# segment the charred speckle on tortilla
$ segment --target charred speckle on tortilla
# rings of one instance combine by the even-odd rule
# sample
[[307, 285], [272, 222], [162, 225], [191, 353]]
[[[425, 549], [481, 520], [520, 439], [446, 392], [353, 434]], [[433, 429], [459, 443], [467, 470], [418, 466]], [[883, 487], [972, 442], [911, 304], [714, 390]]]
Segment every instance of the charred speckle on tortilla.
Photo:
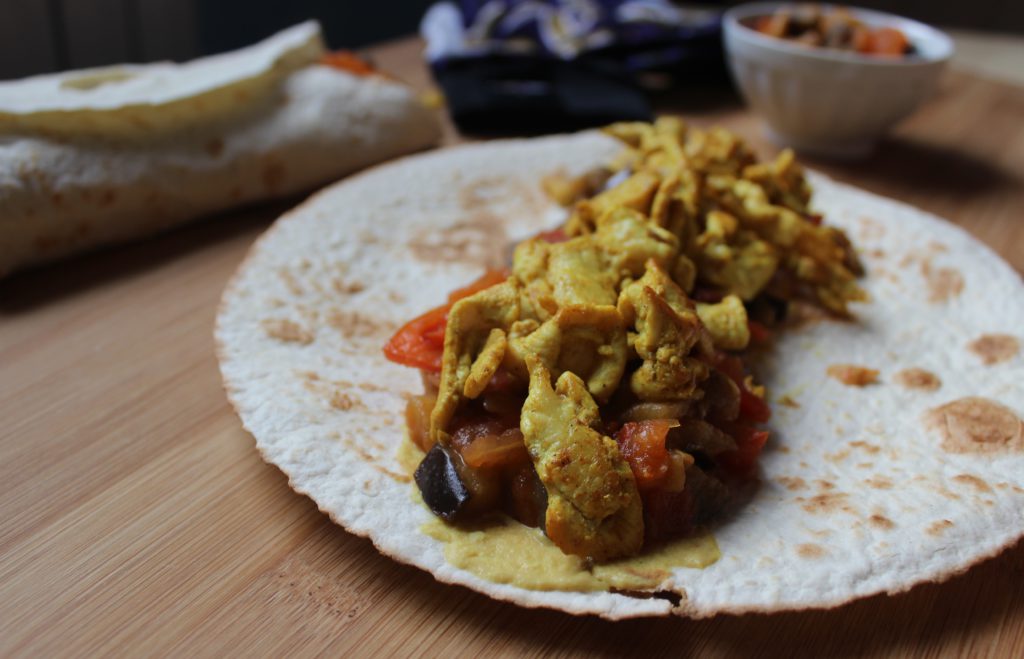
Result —
[[941, 387], [941, 379], [933, 373], [927, 370], [919, 368], [909, 368], [897, 372], [894, 377], [894, 381], [905, 388], [914, 390], [927, 391], [935, 391]]
[[826, 555], [827, 551], [822, 547], [820, 545], [808, 543], [797, 545], [797, 554], [803, 558], [813, 559], [820, 558]]
[[879, 372], [878, 370], [852, 364], [835, 364], [827, 367], [826, 371], [827, 375], [846, 385], [850, 386], [863, 387], [868, 385], [877, 383]]
[[935, 522], [928, 527], [927, 526], [926, 532], [930, 535], [940, 535], [955, 524], [953, 522], [944, 518]]
[[[539, 526], [562, 552], [596, 563], [636, 555], [647, 544], [690, 535], [734, 505], [737, 492], [756, 479], [758, 457], [769, 435], [760, 426], [770, 418], [764, 390], [748, 374], [742, 358], [750, 344], [765, 344], [785, 319], [790, 302], [802, 302], [832, 317], [849, 317], [848, 303], [867, 299], [855, 280], [864, 272], [848, 237], [810, 209], [811, 190], [790, 150], [762, 164], [740, 140], [725, 130], [691, 130], [679, 119], [661, 118], [654, 124], [616, 124], [605, 130], [627, 146], [621, 156], [598, 171], [576, 178], [553, 175], [542, 180], [546, 191], [571, 209], [565, 225], [517, 245], [510, 271], [491, 271], [476, 283], [451, 295], [447, 304], [407, 323], [384, 348], [388, 359], [425, 371], [426, 393], [409, 401], [406, 414], [411, 440], [427, 454], [415, 479], [428, 505], [445, 520], [463, 524], [499, 510], [528, 526]], [[420, 258], [445, 259], [447, 251], [479, 253], [479, 263], [494, 267], [503, 242], [493, 235], [486, 185], [462, 190], [462, 207], [483, 218], [412, 239], [412, 250]], [[846, 494], [830, 492], [808, 500], [809, 511], [843, 506]], [[835, 485], [818, 481], [825, 492]]]
[[969, 474], [959, 474], [953, 477], [953, 480], [959, 483], [970, 485], [981, 492], [992, 492], [992, 488], [982, 479], [976, 476]]
[[921, 265], [921, 273], [925, 280], [928, 288], [928, 301], [934, 303], [946, 302], [960, 295], [965, 285], [963, 276], [959, 270], [950, 267], [934, 268], [930, 258], [926, 258]]
[[872, 515], [868, 518], [868, 522], [874, 527], [885, 530], [890, 530], [896, 527], [894, 523], [891, 519], [881, 514], [877, 513]]
[[1005, 334], [984, 334], [968, 344], [968, 350], [980, 358], [984, 364], [989, 366], [1010, 360], [1018, 354], [1020, 349], [1020, 343], [1016, 336]]
[[267, 319], [263, 321], [263, 326], [268, 336], [286, 342], [293, 342], [305, 345], [312, 343], [315, 337], [313, 333], [295, 322], [287, 319]]
[[1014, 411], [995, 401], [979, 397], [969, 397], [956, 400], [929, 410], [924, 417], [925, 426], [939, 435], [943, 449], [952, 453], [992, 453], [1024, 451], [1024, 424]]

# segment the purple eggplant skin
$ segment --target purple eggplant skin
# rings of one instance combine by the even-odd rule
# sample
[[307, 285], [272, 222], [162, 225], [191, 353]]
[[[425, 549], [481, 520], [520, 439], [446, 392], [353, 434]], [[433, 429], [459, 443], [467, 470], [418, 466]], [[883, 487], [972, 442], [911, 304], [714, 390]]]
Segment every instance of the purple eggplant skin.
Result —
[[456, 521], [471, 499], [471, 493], [460, 476], [456, 462], [458, 458], [448, 449], [436, 443], [428, 452], [414, 472], [414, 479], [426, 504], [434, 514], [449, 522]]

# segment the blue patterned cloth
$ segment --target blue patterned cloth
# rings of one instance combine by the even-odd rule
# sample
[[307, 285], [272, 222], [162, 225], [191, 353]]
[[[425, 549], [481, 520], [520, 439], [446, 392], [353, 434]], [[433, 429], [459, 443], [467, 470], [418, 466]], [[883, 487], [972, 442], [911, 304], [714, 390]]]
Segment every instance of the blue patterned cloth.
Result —
[[571, 60], [584, 55], [603, 53], [616, 56], [632, 71], [666, 66], [685, 59], [697, 48], [718, 47], [721, 12], [717, 10], [688, 9], [666, 0], [459, 0], [438, 3], [429, 10], [422, 23], [422, 32], [427, 42], [427, 58], [435, 65], [445, 60], [497, 55], [534, 56], [565, 60]]

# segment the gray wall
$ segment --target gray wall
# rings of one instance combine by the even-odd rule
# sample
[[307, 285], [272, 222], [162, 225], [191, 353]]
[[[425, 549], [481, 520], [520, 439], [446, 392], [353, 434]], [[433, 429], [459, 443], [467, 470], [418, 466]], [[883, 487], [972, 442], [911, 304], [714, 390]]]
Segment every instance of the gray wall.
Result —
[[[420, 16], [432, 0], [278, 0], [270, 3], [253, 0], [0, 0], [0, 79], [66, 69], [130, 61], [140, 62], [167, 59], [181, 60], [212, 52], [218, 52], [253, 42], [285, 26], [309, 17], [321, 18], [330, 44], [335, 47], [358, 47], [368, 43], [414, 32]], [[939, 25], [1024, 33], [1024, 0], [857, 0], [854, 4], [888, 10]]]

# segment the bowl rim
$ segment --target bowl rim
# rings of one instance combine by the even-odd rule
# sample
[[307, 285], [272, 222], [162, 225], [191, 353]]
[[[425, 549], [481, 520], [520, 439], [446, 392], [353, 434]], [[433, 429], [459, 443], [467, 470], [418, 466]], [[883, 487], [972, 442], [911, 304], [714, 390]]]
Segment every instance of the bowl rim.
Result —
[[[756, 2], [742, 4], [727, 10], [723, 16], [723, 25], [725, 32], [763, 47], [814, 60], [880, 67], [913, 67], [947, 62], [953, 56], [954, 48], [953, 39], [940, 30], [917, 20], [886, 12], [852, 6], [818, 2], [806, 3], [792, 2]], [[824, 9], [844, 8], [857, 17], [872, 23], [895, 23], [897, 28], [902, 24], [912, 28], [937, 46], [935, 55], [893, 58], [854, 53], [832, 49], [802, 46], [783, 39], [762, 34], [741, 22], [745, 20], [766, 15], [785, 7], [795, 7], [803, 4], [811, 4]]]

